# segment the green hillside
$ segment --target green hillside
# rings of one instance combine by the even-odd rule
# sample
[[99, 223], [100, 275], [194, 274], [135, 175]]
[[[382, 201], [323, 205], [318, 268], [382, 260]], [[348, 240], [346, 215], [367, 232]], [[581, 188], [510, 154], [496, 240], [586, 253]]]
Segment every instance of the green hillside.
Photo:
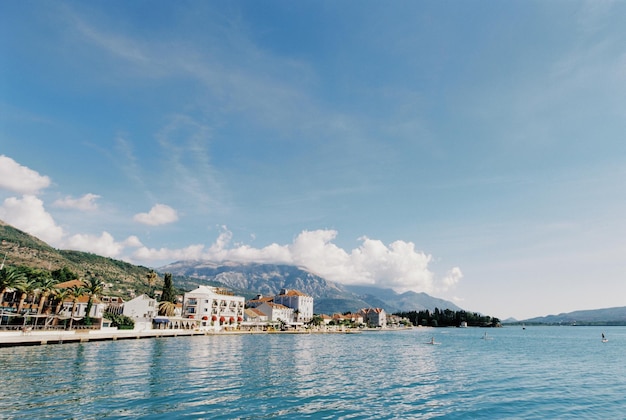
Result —
[[[23, 266], [51, 271], [67, 268], [81, 278], [91, 275], [100, 276], [107, 286], [106, 294], [128, 298], [133, 294], [139, 294], [149, 292], [149, 288], [146, 279], [150, 269], [146, 267], [133, 265], [125, 262], [84, 252], [55, 249], [37, 238], [0, 221], [0, 261], [5, 258], [5, 265], [18, 267]], [[163, 285], [157, 282], [156, 288], [159, 289]]]

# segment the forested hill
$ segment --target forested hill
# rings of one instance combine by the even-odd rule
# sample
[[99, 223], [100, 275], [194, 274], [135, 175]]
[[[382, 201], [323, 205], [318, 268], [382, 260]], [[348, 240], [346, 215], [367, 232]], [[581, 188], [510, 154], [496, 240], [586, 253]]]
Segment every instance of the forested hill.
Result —
[[100, 256], [95, 254], [77, 251], [59, 250], [54, 248], [37, 238], [11, 226], [0, 220], [0, 262], [5, 259], [5, 265], [47, 270], [51, 272], [65, 268], [70, 270], [80, 278], [84, 278], [87, 274], [100, 276], [105, 283], [111, 285], [108, 292], [112, 294], [124, 297], [129, 297], [131, 292], [139, 294], [149, 291], [146, 278], [150, 268], [130, 264], [122, 261]]

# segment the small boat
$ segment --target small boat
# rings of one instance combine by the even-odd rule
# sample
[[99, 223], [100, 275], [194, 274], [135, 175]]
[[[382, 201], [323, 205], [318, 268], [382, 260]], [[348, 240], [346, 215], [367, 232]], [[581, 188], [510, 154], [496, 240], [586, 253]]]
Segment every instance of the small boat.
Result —
[[493, 338], [489, 336], [488, 335], [486, 331], [483, 336], [482, 335], [481, 339], [486, 340], [490, 340]]
[[602, 333], [602, 342], [604, 343], [608, 342], [608, 338], [605, 337], [604, 333]]

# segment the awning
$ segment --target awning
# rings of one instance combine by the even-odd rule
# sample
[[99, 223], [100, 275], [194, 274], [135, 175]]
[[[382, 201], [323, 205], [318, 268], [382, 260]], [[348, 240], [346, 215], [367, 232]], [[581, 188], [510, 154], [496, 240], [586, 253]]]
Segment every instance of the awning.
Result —
[[208, 316], [204, 316], [203, 315], [202, 320], [206, 320], [204, 321], [208, 320]]
[[225, 322], [225, 319], [222, 315], [220, 318], [220, 322]]
[[166, 317], [155, 317], [153, 320], [154, 323], [168, 323], [169, 321], [170, 320]]
[[215, 315], [212, 316], [212, 321], [217, 321], [217, 316]]

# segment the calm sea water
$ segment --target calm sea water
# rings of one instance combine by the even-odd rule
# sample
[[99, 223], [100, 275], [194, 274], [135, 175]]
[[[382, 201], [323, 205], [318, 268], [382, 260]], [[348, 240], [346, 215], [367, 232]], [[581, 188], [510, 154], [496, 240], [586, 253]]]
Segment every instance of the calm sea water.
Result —
[[[405, 419], [409, 418], [484, 419], [624, 418], [626, 405], [626, 327], [506, 327], [499, 329], [417, 329], [393, 332], [371, 332], [347, 335], [243, 335], [148, 339], [12, 348], [0, 348], [0, 369], [1, 375], [0, 418], [135, 418], [280, 419], [305, 418], [328, 419]], [[600, 341], [602, 331], [610, 338], [608, 344]], [[425, 344], [433, 336], [439, 345]], [[487, 330], [491, 340], [480, 339]]]

